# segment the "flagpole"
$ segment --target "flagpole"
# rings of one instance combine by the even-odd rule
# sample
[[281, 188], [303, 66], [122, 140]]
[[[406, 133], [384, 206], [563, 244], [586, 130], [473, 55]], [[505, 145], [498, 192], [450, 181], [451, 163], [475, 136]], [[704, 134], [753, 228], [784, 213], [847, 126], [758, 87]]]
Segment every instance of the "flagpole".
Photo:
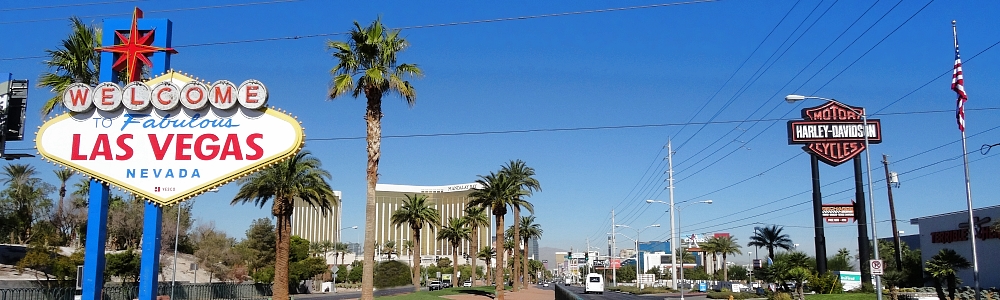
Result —
[[[975, 222], [974, 218], [971, 194], [971, 187], [968, 162], [968, 153], [966, 143], [966, 135], [964, 129], [964, 103], [965, 99], [961, 99], [964, 94], [964, 79], [957, 76], [963, 76], [959, 73], [960, 63], [959, 51], [957, 39], [957, 30], [956, 21], [952, 20], [954, 44], [956, 51], [956, 55], [955, 78], [952, 79], [957, 83], [962, 80], [962, 91], [959, 97], [959, 116], [961, 124], [962, 143], [964, 167], [966, 196], [969, 220], [969, 231], [972, 250], [973, 266], [975, 289], [975, 299], [980, 300], [981, 296], [979, 274], [977, 249], [976, 244], [976, 230], [978, 226]], [[954, 82], [952, 87], [955, 88]]]

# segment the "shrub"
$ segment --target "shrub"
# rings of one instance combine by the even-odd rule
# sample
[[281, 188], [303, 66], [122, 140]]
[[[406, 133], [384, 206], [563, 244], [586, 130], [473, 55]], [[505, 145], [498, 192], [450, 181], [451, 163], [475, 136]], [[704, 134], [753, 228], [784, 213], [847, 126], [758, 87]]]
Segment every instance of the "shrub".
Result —
[[734, 293], [727, 291], [720, 292], [710, 292], [705, 296], [710, 299], [729, 299], [730, 295], [735, 299], [745, 299], [758, 298], [758, 296], [754, 294], [750, 293]]
[[768, 296], [768, 300], [792, 300], [792, 296], [788, 293], [779, 292], [777, 293], [773, 293]]
[[411, 271], [410, 267], [403, 263], [398, 261], [393, 260], [382, 262], [376, 265], [374, 272], [374, 284], [376, 288], [383, 288], [401, 286], [412, 284], [411, 279]]
[[843, 293], [843, 287], [842, 283], [838, 279], [838, 277], [829, 272], [818, 276], [815, 274], [808, 279], [809, 284], [808, 287], [813, 291], [819, 294], [839, 294]]

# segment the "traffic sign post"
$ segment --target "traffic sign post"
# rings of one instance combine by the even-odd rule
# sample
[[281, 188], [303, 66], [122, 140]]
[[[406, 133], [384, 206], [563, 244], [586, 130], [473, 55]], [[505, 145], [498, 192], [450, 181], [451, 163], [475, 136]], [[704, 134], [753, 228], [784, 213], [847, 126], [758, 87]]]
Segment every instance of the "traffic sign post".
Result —
[[884, 271], [884, 265], [882, 260], [878, 259], [872, 259], [874, 260], [870, 260], [870, 270], [872, 275], [883, 275]]

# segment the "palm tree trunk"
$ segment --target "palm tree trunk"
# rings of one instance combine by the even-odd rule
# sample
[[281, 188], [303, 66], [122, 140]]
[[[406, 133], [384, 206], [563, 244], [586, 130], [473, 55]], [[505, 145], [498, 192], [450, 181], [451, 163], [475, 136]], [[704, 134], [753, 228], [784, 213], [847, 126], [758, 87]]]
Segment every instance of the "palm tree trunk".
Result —
[[512, 290], [515, 292], [519, 291], [522, 286], [520, 264], [520, 242], [519, 231], [520, 215], [519, 217], [520, 207], [517, 205], [514, 206], [513, 227], [513, 233], [514, 249], [512, 249], [512, 260], [513, 264], [512, 281]]
[[471, 247], [469, 255], [472, 258], [471, 263], [471, 267], [472, 273], [470, 277], [471, 287], [476, 287], [475, 283], [477, 274], [477, 270], [476, 266], [477, 264], [479, 247], [478, 243], [479, 237], [478, 227], [472, 227], [473, 240], [469, 242]]
[[420, 289], [420, 256], [419, 241], [420, 237], [419, 233], [419, 229], [415, 229], [411, 228], [412, 234], [412, 239], [416, 245], [415, 249], [411, 249], [413, 270], [412, 275], [412, 282], [414, 286], [414, 291], [419, 293]]
[[362, 287], [361, 300], [373, 300], [375, 255], [375, 224], [376, 218], [375, 189], [378, 179], [378, 170], [380, 158], [381, 122], [382, 115], [381, 108], [381, 94], [368, 88], [365, 92], [367, 103], [365, 118], [367, 127], [366, 128], [367, 155], [368, 155], [366, 174], [367, 188], [365, 224], [364, 255], [362, 278]]
[[[278, 300], [285, 300], [289, 299], [289, 263], [290, 241], [291, 226], [290, 215], [282, 215], [276, 216], [277, 224], [277, 241], [275, 261], [275, 269], [273, 287], [273, 299]], [[275, 201], [279, 201], [277, 198]]]
[[504, 287], [502, 267], [503, 267], [503, 259], [504, 239], [503, 235], [504, 231], [504, 222], [503, 215], [496, 215], [495, 219], [496, 227], [495, 249], [498, 249], [498, 253], [495, 264], [494, 275], [496, 288], [495, 289], [495, 300], [504, 300]]
[[947, 278], [948, 291], [948, 295], [949, 299], [956, 300], [955, 294], [956, 290], [956, 279], [955, 275], [948, 275]]
[[528, 270], [528, 253], [527, 255], [528, 247], [528, 240], [524, 238], [524, 244], [525, 246], [523, 255], [522, 260], [522, 267], [521, 269], [524, 274], [522, 282], [522, 286], [527, 289], [528, 283], [528, 279], [530, 274]]
[[458, 247], [454, 245], [453, 246], [453, 274], [452, 272], [453, 283], [452, 281], [453, 286], [459, 286], [460, 282], [460, 278], [458, 275], [458, 268], [457, 253]]

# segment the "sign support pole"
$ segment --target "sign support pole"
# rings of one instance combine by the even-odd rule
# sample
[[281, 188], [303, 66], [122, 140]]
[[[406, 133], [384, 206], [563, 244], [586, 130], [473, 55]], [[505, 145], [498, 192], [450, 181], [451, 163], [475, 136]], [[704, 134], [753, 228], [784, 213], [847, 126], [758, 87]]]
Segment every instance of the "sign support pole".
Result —
[[139, 289], [138, 299], [147, 300], [155, 300], [158, 293], [158, 282], [157, 277], [159, 269], [159, 259], [161, 240], [162, 208], [154, 203], [148, 201], [145, 203], [144, 216], [144, 222], [142, 240], [142, 245]]
[[82, 286], [82, 300], [99, 300], [103, 298], [102, 293], [104, 282], [105, 256], [105, 249], [107, 238], [107, 220], [109, 204], [109, 187], [91, 178], [89, 190], [88, 221], [84, 268]]
[[810, 153], [810, 161], [812, 177], [814, 223], [817, 265], [817, 269], [820, 274], [826, 273], [827, 269], [826, 240], [825, 241], [824, 219], [822, 215], [822, 204], [821, 187], [819, 169], [819, 159], [814, 153]]
[[861, 273], [861, 283], [871, 283], [871, 274], [868, 260], [871, 259], [870, 248], [868, 234], [868, 220], [866, 212], [864, 190], [864, 184], [862, 180], [862, 174], [861, 161], [859, 156], [855, 156], [852, 160], [854, 165], [856, 197], [855, 206], [855, 219], [858, 223], [859, 266]]
[[894, 241], [895, 255], [896, 268], [898, 271], [902, 271], [901, 242], [897, 224], [892, 191], [892, 184], [890, 181], [890, 173], [888, 167], [887, 155], [883, 153], [883, 164], [885, 172], [887, 189], [888, 201], [890, 211]]

